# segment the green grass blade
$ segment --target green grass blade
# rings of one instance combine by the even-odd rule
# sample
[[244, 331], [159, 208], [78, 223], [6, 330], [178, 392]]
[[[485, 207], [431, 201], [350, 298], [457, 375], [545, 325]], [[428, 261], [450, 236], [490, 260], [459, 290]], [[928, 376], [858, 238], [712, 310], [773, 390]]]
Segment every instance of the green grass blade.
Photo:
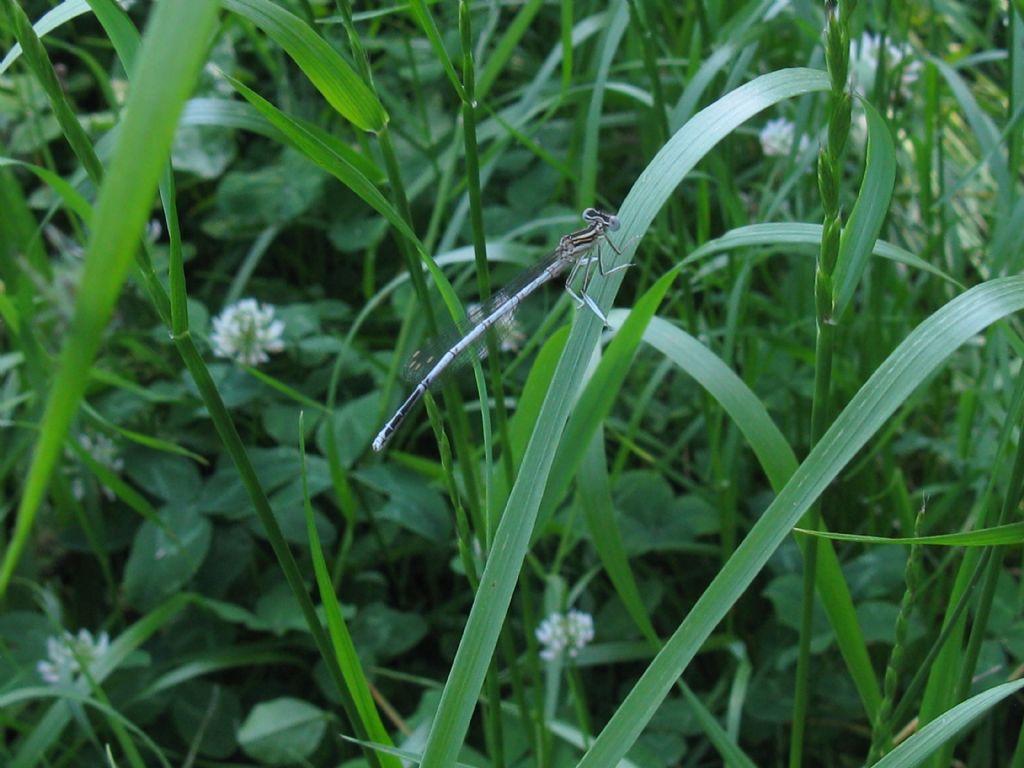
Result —
[[876, 242], [884, 220], [888, 212], [894, 186], [896, 167], [895, 149], [891, 135], [884, 119], [869, 102], [861, 102], [867, 114], [868, 131], [866, 167], [860, 191], [849, 218], [841, 234], [839, 255], [834, 276], [835, 296], [834, 315], [839, 318], [850, 304]]
[[[759, 399], [729, 367], [696, 339], [661, 318], [655, 318], [645, 333], [645, 341], [666, 356], [707, 390], [723, 408], [746, 438], [776, 492], [780, 492], [796, 470], [797, 462], [795, 454]], [[833, 547], [819, 548], [816, 566], [817, 587], [843, 656], [867, 713], [876, 711], [880, 698], [878, 686], [849, 591]], [[614, 322], [615, 312], [609, 319]]]
[[[300, 420], [300, 451], [302, 459], [303, 506], [307, 527], [307, 531], [316, 579], [327, 621], [332, 647], [356, 712], [367, 735], [378, 744], [391, 745], [391, 740], [378, 714], [358, 655], [342, 613], [341, 606], [334, 589], [327, 564], [324, 557], [307, 486], [305, 444]], [[397, 768], [402, 764], [388, 753], [379, 753], [380, 765], [390, 768]]]
[[921, 764], [951, 739], [1005, 699], [1024, 688], [1024, 681], [1019, 680], [991, 688], [955, 706], [931, 722], [875, 764], [873, 768], [912, 768]]
[[730, 369], [721, 359], [693, 337], [662, 318], [654, 318], [644, 336], [644, 340], [682, 368], [713, 396], [730, 416], [748, 441], [773, 487], [781, 489], [792, 475], [797, 466], [796, 456], [762, 403], [737, 374]]
[[[716, 254], [749, 247], [780, 248], [798, 245], [816, 249], [820, 247], [823, 225], [793, 222], [762, 223], [738, 227], [719, 237], [705, 243], [691, 253], [681, 263], [687, 265], [700, 262]], [[872, 251], [874, 255], [932, 274], [962, 288], [960, 283], [941, 269], [900, 247], [881, 240], [875, 240]]]
[[[15, 334], [21, 334], [11, 296], [18, 291], [18, 274], [25, 275], [24, 267], [15, 263], [18, 258], [23, 258], [34, 270], [43, 275], [49, 274], [49, 261], [38, 235], [38, 225], [14, 173], [2, 166], [17, 162], [1, 158], [0, 163], [0, 209], [5, 212], [0, 218], [0, 278], [6, 282], [6, 289], [0, 297], [4, 303], [4, 317]], [[83, 198], [78, 197], [85, 211], [91, 210]]]
[[991, 118], [979, 104], [965, 80], [958, 71], [940, 59], [930, 57], [929, 61], [945, 79], [954, 96], [960, 104], [961, 110], [987, 159], [988, 166], [1001, 191], [997, 199], [1001, 204], [1005, 204], [1013, 187], [1006, 161], [1006, 156], [1000, 143], [999, 133]]
[[60, 83], [56, 72], [42, 44], [24, 10], [12, 0], [0, 0], [0, 6], [13, 26], [28, 66], [40, 84], [47, 97], [54, 115], [68, 144], [95, 184], [102, 178], [102, 168], [91, 141], [78, 119]]
[[223, 0], [224, 7], [250, 20], [283, 48], [336, 111], [356, 126], [367, 131], [380, 132], [388, 122], [388, 115], [374, 94], [345, 60], [321, 37], [299, 18], [278, 5], [268, 0]]
[[103, 27], [126, 71], [132, 72], [141, 41], [138, 30], [125, 11], [113, 0], [87, 0], [97, 19]]
[[[36, 35], [41, 38], [53, 30], [74, 19], [89, 12], [89, 7], [85, 0], [66, 0], [43, 15], [33, 26]], [[21, 44], [15, 44], [0, 63], [0, 75], [3, 75], [22, 54]]]
[[20, 166], [30, 171], [51, 188], [61, 199], [70, 211], [72, 211], [80, 217], [83, 222], [87, 223], [91, 220], [92, 208], [86, 199], [69, 183], [57, 174], [49, 170], [36, 165], [0, 156], [0, 167], [9, 166]]
[[477, 81], [476, 98], [480, 100], [484, 99], [497, 78], [503, 71], [510, 58], [516, 53], [516, 49], [524, 36], [530, 28], [530, 24], [543, 4], [543, 0], [527, 0], [521, 7], [490, 54]]
[[[252, 105], [241, 101], [215, 98], [194, 98], [187, 101], [180, 121], [180, 125], [230, 127], [257, 133], [280, 143], [288, 143], [288, 137], [279, 130]], [[386, 177], [382, 169], [367, 155], [357, 151], [341, 140], [313, 124], [294, 117], [289, 118], [319, 140], [375, 184], [383, 183]]]
[[[695, 339], [660, 318], [655, 318], [643, 338], [699, 382], [723, 407], [747, 438], [774, 488], [780, 491], [797, 467], [796, 456], [754, 393], [717, 357]], [[823, 547], [818, 560], [817, 574], [819, 589], [838, 641], [868, 712], [873, 712], [879, 699], [878, 688], [850, 596], [834, 551]], [[568, 484], [562, 479], [576, 475], [576, 470], [566, 463], [565, 451], [580, 439], [574, 426], [576, 422], [600, 424], [606, 411], [588, 394], [595, 389], [611, 402], [619, 386], [600, 374], [612, 356], [611, 346], [580, 400], [567, 428], [552, 480], [556, 489]], [[616, 529], [612, 520], [591, 524], [592, 535], [611, 578], [627, 607], [631, 605], [629, 584], [633, 582], [624, 558], [606, 534]], [[598, 499], [592, 499], [584, 505], [590, 514], [597, 514], [601, 507]], [[646, 295], [630, 313], [626, 324], [631, 322], [647, 301]], [[614, 328], [624, 311], [612, 312], [609, 319]], [[670, 273], [651, 289], [650, 294], [670, 277]], [[637, 606], [629, 608], [636, 621]], [[582, 491], [585, 495], [590, 484], [585, 482]], [[561, 494], [549, 490], [549, 495], [556, 497]]]
[[[607, 463], [599, 436], [592, 440], [580, 467], [580, 499], [587, 519], [589, 531], [602, 563], [620, 598], [638, 627], [655, 650], [660, 648], [661, 643], [650, 620], [639, 589], [629, 565], [608, 484]], [[680, 680], [679, 687], [695, 718], [727, 765], [739, 768], [753, 768], [754, 764], [723, 728], [701, 700]]]
[[624, 36], [629, 19], [628, 9], [625, 0], [618, 0], [608, 11], [609, 19], [601, 39], [594, 81], [584, 124], [584, 141], [581, 159], [580, 179], [577, 191], [577, 202], [582, 206], [596, 199], [598, 193], [597, 188], [599, 135], [607, 80], [612, 61]]
[[834, 540], [876, 544], [918, 544], [944, 546], [969, 547], [978, 547], [1016, 545], [1024, 543], [1024, 523], [1013, 523], [1004, 525], [964, 532], [926, 536], [896, 538], [855, 534], [846, 534], [824, 531], [810, 531], [798, 527], [793, 530], [800, 533]]
[[622, 386], [644, 333], [667, 290], [681, 270], [678, 266], [664, 275], [640, 298], [620, 325], [618, 312], [609, 321], [616, 332], [591, 379], [587, 384], [566, 427], [552, 471], [550, 484], [545, 495], [545, 507], [556, 504], [561, 500], [576, 474], [581, 461], [588, 449], [593, 436], [598, 430], [611, 410]]
[[424, 0], [411, 0], [410, 7], [413, 16], [423, 30], [427, 37], [436, 57], [443, 67], [450, 83], [461, 101], [466, 101], [465, 94], [460, 78], [457, 73], [429, 9]]
[[616, 591], [630, 615], [647, 640], [656, 647], [660, 646], [660, 641], [648, 614], [631, 568], [617, 521], [608, 480], [607, 461], [600, 436], [592, 439], [580, 463], [580, 499], [590, 535], [604, 568]]

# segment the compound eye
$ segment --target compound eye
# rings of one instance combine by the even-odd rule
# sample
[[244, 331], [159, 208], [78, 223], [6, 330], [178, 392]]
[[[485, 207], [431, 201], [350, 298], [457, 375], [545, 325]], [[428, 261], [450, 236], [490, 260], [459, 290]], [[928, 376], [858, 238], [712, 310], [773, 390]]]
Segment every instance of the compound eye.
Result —
[[620, 222], [617, 216], [613, 215], [608, 215], [606, 222], [607, 229], [611, 231], [617, 231], [620, 227]]

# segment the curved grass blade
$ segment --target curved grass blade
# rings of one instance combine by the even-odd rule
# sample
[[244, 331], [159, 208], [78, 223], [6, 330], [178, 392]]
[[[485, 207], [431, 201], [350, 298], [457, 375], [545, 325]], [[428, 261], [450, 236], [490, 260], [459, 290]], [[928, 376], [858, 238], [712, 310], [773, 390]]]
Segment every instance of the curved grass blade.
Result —
[[88, 224], [91, 219], [93, 209], [86, 199], [69, 183], [59, 175], [42, 167], [21, 161], [5, 157], [0, 157], [0, 167], [13, 166], [20, 166], [30, 171], [51, 188], [63, 201], [67, 208], [77, 214], [84, 223]]
[[23, 8], [12, 0], [0, 0], [0, 5], [20, 44], [28, 67], [45, 94], [54, 118], [60, 127], [63, 137], [94, 182], [98, 183], [102, 176], [102, 169], [91, 140], [76, 115], [61, 85], [55, 68]]
[[919, 732], [897, 747], [875, 764], [873, 768], [913, 768], [921, 764], [961, 731], [969, 726], [1003, 700], [1024, 688], [1024, 681], [1019, 680], [1000, 685], [979, 694], [953, 707], [928, 724]]
[[584, 203], [594, 199], [597, 193], [596, 186], [598, 170], [598, 156], [600, 121], [609, 71], [614, 57], [625, 33], [629, 19], [627, 4], [624, 0], [610, 5], [608, 12], [609, 17], [601, 40], [593, 86], [587, 109], [587, 117], [584, 123], [584, 133], [577, 203]]
[[[759, 247], [764, 248], [803, 245], [817, 249], [820, 245], [823, 227], [819, 224], [792, 222], [768, 222], [738, 227], [719, 237], [705, 243], [688, 255], [682, 262], [684, 266], [704, 260], [716, 254], [749, 247]], [[941, 269], [900, 247], [884, 241], [875, 240], [871, 254], [935, 275], [962, 288], [961, 284]], [[817, 255], [815, 250], [811, 255]]]
[[[197, 97], [187, 101], [179, 125], [230, 127], [257, 133], [280, 143], [287, 143], [287, 137], [280, 131], [254, 107], [247, 103], [235, 100], [207, 97]], [[382, 169], [367, 155], [357, 151], [341, 140], [311, 122], [292, 117], [295, 122], [368, 178], [374, 184], [384, 183], [386, 177]]]
[[895, 149], [891, 135], [884, 119], [871, 104], [865, 101], [863, 105], [867, 115], [868, 132], [866, 165], [863, 181], [852, 211], [840, 237], [840, 249], [834, 277], [834, 315], [839, 318], [850, 304], [878, 237], [883, 222], [888, 211], [894, 185], [896, 166]]
[[[84, 0], [67, 0], [48, 11], [33, 26], [36, 35], [41, 38], [50, 32], [68, 22], [91, 11], [88, 5]], [[0, 75], [4, 74], [9, 68], [22, 54], [21, 44], [15, 44], [0, 63]]]
[[[580, 497], [590, 533], [605, 569], [625, 607], [647, 640], [655, 651], [660, 648], [661, 642], [655, 631], [628, 561], [610, 493], [603, 443], [596, 436], [589, 446], [580, 468]], [[679, 680], [679, 688], [698, 723], [727, 765], [737, 768], [754, 768], [754, 764], [701, 701], [683, 682]], [[625, 765], [626, 761], [621, 761], [620, 766]]]
[[426, 35], [437, 58], [441, 63], [454, 90], [461, 100], [465, 101], [466, 95], [460, 78], [457, 73], [428, 7], [424, 0], [411, 0], [409, 7], [413, 16]]
[[388, 115], [376, 97], [343, 57], [301, 19], [268, 0], [222, 0], [224, 7], [250, 20], [283, 48], [336, 111], [356, 126], [367, 131], [378, 132], [388, 124]]
[[1024, 523], [1014, 523], [964, 532], [915, 537], [887, 537], [837, 533], [826, 531], [814, 531], [796, 527], [794, 531], [802, 534], [840, 541], [847, 541], [871, 544], [897, 544], [901, 545], [914, 544], [966, 547], [970, 546], [981, 547], [1015, 545], [1024, 543]]

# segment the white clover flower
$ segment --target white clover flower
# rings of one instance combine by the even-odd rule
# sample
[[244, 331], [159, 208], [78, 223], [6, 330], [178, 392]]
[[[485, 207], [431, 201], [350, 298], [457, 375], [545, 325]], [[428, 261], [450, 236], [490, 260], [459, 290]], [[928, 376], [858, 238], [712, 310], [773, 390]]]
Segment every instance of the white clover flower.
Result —
[[555, 612], [542, 622], [535, 632], [536, 638], [544, 647], [540, 654], [541, 658], [546, 661], [554, 661], [567, 651], [570, 658], [576, 658], [580, 652], [594, 637], [594, 627], [592, 615], [573, 609], [566, 614]]
[[[850, 82], [851, 88], [859, 90], [863, 93], [869, 93], [874, 86], [881, 50], [881, 36], [864, 31], [859, 41], [851, 41]], [[912, 48], [906, 43], [896, 44], [887, 39], [885, 54], [885, 64], [887, 73], [896, 70], [901, 71], [899, 90], [902, 97], [910, 97], [910, 88], [920, 75], [922, 65], [919, 59], [904, 63], [912, 54]]]
[[40, 660], [37, 665], [37, 671], [45, 682], [51, 684], [72, 683], [75, 677], [81, 670], [80, 660], [88, 664], [104, 655], [109, 647], [109, 635], [102, 631], [95, 640], [89, 630], [81, 629], [76, 637], [65, 631], [63, 635], [48, 638], [46, 642], [48, 660]]
[[282, 321], [274, 320], [274, 306], [267, 304], [260, 304], [254, 299], [244, 299], [224, 309], [222, 313], [213, 319], [213, 333], [210, 338], [214, 354], [219, 357], [229, 358], [246, 365], [254, 366], [269, 361], [268, 353], [276, 353], [285, 349], [281, 337], [285, 327]]
[[[767, 156], [788, 156], [792, 150], [796, 127], [794, 123], [784, 118], [778, 118], [768, 121], [759, 133], [759, 138], [763, 153]], [[801, 152], [809, 145], [809, 138], [806, 134], [801, 136], [799, 148]]]

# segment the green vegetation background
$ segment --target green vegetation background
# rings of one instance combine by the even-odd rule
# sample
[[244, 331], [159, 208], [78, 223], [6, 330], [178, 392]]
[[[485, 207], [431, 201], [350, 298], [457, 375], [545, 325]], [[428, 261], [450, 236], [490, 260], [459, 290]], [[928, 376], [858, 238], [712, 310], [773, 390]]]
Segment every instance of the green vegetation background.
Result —
[[[1019, 311], [1024, 305], [1021, 175], [1024, 3], [887, 2], [422, 2], [351, 7], [346, 0], [69, 0], [59, 3], [0, 1], [0, 419], [0, 728], [3, 765], [398, 765], [403, 757], [431, 765], [919, 765], [1024, 766], [1018, 674], [1024, 659], [1019, 510], [1024, 469]], [[634, 267], [588, 286], [610, 325], [575, 307], [556, 282], [524, 306], [506, 340], [415, 410], [382, 456], [368, 446], [407, 388], [399, 373], [412, 350], [552, 248], [590, 205], [618, 212], [622, 225], [602, 255]], [[220, 357], [211, 319], [251, 297], [284, 325], [269, 361], [255, 366]], [[594, 642], [548, 663], [535, 633], [544, 619], [572, 608], [593, 616]]]

